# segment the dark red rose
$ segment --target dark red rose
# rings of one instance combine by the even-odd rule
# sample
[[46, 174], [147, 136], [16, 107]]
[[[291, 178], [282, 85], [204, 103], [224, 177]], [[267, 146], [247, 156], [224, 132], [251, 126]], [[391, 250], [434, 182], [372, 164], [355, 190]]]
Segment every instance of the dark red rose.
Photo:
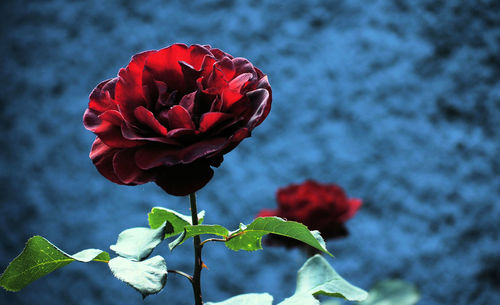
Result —
[[266, 75], [244, 58], [236, 58], [210, 46], [175, 44], [164, 49], [148, 51], [134, 55], [127, 67], [120, 70], [117, 77], [101, 83], [91, 92], [89, 106], [83, 117], [85, 127], [97, 135], [89, 156], [100, 173], [108, 179], [118, 184], [133, 185], [154, 181], [168, 193], [181, 196], [192, 193], [206, 185], [213, 175], [212, 167], [218, 167], [223, 160], [223, 156], [234, 148], [245, 138], [251, 136], [251, 131], [265, 119], [271, 108], [272, 92]]
[[[322, 184], [309, 180], [299, 185], [293, 184], [277, 191], [278, 210], [262, 210], [257, 217], [276, 216], [292, 221], [296, 221], [304, 224], [311, 230], [318, 230], [324, 239], [343, 237], [349, 234], [343, 222], [353, 217], [362, 204], [361, 199], [349, 199], [341, 187], [334, 184]], [[290, 246], [294, 246], [299, 244], [295, 240], [273, 234], [268, 241], [270, 243], [278, 243]]]

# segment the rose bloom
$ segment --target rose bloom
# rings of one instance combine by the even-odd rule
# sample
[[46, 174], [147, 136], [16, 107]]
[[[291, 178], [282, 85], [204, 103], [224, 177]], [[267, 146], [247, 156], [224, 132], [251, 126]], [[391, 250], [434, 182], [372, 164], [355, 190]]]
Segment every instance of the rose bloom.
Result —
[[[329, 239], [347, 236], [348, 232], [344, 224], [349, 219], [355, 214], [362, 204], [360, 199], [349, 199], [343, 189], [337, 185], [333, 184], [321, 184], [312, 180], [308, 180], [301, 184], [293, 184], [284, 188], [278, 189], [277, 194], [278, 209], [274, 210], [263, 209], [256, 217], [277, 216], [292, 221], [300, 222], [307, 226], [310, 230], [318, 230], [324, 239]], [[267, 242], [271, 244], [282, 244], [286, 246], [296, 246], [300, 244], [294, 240], [286, 237], [275, 235], [271, 235]]]
[[84, 126], [97, 135], [89, 155], [99, 172], [113, 182], [126, 185], [136, 185], [154, 181], [168, 193], [180, 196], [192, 193], [203, 187], [213, 176], [212, 167], [218, 167], [223, 160], [223, 156], [234, 148], [245, 138], [251, 136], [251, 131], [265, 119], [271, 108], [272, 92], [266, 75], [244, 58], [236, 58], [211, 46], [175, 44], [164, 49], [147, 51], [134, 55], [127, 67], [120, 70], [117, 77], [102, 82], [92, 91], [88, 108], [83, 116]]

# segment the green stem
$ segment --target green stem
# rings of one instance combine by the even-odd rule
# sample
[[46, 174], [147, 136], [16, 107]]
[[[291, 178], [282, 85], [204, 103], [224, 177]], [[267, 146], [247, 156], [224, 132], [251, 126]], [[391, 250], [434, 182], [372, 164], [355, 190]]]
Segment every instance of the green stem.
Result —
[[[194, 236], [194, 251], [195, 257], [194, 268], [194, 272], [192, 278], [192, 282], [193, 290], [195, 301], [195, 305], [202, 305], [203, 303], [202, 299], [201, 284], [200, 280], [201, 276], [202, 265], [203, 265], [201, 256], [202, 248], [200, 236]], [[198, 218], [196, 202], [196, 193], [192, 193], [190, 196], [190, 201], [192, 221], [192, 225], [198, 225]]]

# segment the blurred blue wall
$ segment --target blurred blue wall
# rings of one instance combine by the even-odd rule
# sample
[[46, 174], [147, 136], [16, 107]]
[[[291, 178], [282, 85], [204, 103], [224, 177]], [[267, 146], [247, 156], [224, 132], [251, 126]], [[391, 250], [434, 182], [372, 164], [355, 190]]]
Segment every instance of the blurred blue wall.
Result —
[[[491, 304], [500, 299], [500, 158], [500, 2], [496, 1], [344, 1], [231, 1], [227, 0], [193, 1], [50, 1], [1, 1], [0, 138], [0, 270], [21, 251], [26, 240], [34, 234], [41, 234], [69, 253], [93, 247], [107, 250], [122, 229], [147, 225], [146, 213], [154, 206], [164, 206], [188, 213], [188, 199], [168, 196], [153, 184], [131, 187], [115, 185], [100, 176], [87, 156], [94, 136], [83, 128], [82, 119], [91, 89], [102, 80], [113, 77], [135, 52], [161, 48], [175, 42], [210, 44], [237, 56], [246, 57], [269, 76], [274, 95], [273, 109], [267, 120], [225, 160], [210, 183], [199, 194], [200, 208], [207, 210], [206, 223], [218, 223], [235, 228], [239, 222], [248, 222], [263, 208], [273, 208], [276, 188], [310, 178], [342, 185], [352, 197], [364, 198], [364, 206], [348, 224], [351, 235], [346, 239], [328, 243], [335, 256], [331, 264], [351, 282], [367, 289], [380, 278], [397, 277], [417, 284], [423, 294], [422, 304]], [[203, 272], [205, 300], [217, 301], [244, 292], [271, 292], [277, 301], [293, 293], [296, 271], [305, 259], [297, 250], [270, 248], [255, 253], [231, 252], [220, 245], [205, 246], [204, 259], [209, 268]], [[137, 292], [115, 279], [103, 264], [73, 264], [36, 282], [17, 294], [0, 290], [0, 304], [137, 304], [143, 301]], [[145, 304], [192, 304], [192, 291], [184, 279], [172, 274], [164, 291], [146, 299]], [[188, 244], [172, 253], [163, 245], [156, 252], [165, 255], [169, 268], [192, 270], [191, 248]]]

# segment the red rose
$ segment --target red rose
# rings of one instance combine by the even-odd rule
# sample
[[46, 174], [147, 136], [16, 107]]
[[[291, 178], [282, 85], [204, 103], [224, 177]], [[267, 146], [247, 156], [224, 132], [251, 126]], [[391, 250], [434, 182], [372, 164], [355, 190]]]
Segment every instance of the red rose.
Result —
[[[318, 230], [325, 239], [347, 236], [348, 232], [343, 223], [353, 217], [362, 204], [361, 199], [349, 199], [341, 188], [334, 184], [322, 184], [309, 180], [299, 185], [293, 184], [287, 187], [279, 189], [277, 193], [278, 210], [262, 210], [257, 217], [276, 216], [289, 220], [299, 222], [305, 225], [311, 230]], [[284, 244], [288, 246], [297, 245], [294, 240], [280, 236], [273, 235], [269, 241], [271, 243], [276, 242]]]
[[127, 67], [120, 70], [117, 77], [101, 83], [91, 92], [89, 106], [84, 115], [84, 126], [97, 135], [90, 153], [90, 157], [100, 173], [108, 179], [118, 184], [133, 185], [154, 181], [168, 193], [181, 196], [192, 193], [203, 187], [213, 176], [212, 166], [217, 168], [223, 160], [223, 155], [233, 149], [245, 138], [251, 136], [251, 131], [263, 121], [270, 111], [272, 95], [267, 77], [247, 60], [243, 58], [236, 58], [210, 46], [175, 44], [164, 49], [148, 51], [134, 55]]

